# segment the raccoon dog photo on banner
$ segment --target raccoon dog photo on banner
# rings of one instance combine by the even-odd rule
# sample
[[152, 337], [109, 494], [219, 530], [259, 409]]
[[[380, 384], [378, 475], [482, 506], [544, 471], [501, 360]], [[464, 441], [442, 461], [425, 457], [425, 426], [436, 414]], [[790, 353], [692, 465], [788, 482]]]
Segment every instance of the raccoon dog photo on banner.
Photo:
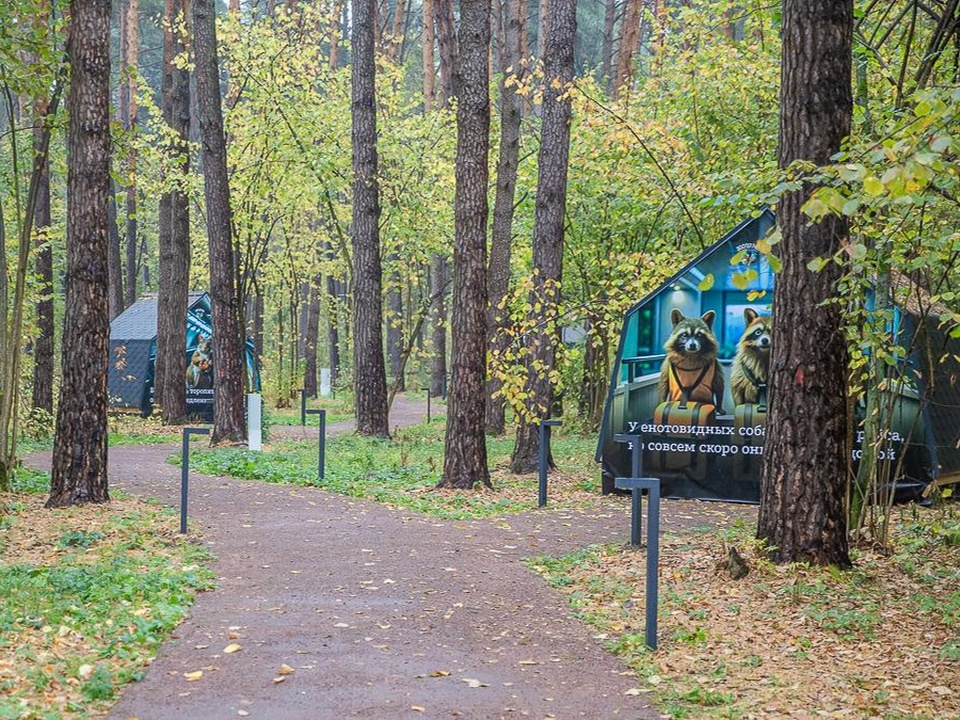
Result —
[[730, 384], [734, 405], [765, 402], [765, 397], [761, 397], [765, 392], [768, 379], [768, 373], [772, 336], [769, 316], [759, 314], [754, 308], [746, 308], [743, 313], [746, 327], [738, 342], [730, 373]]
[[722, 367], [718, 361], [718, 342], [712, 328], [716, 313], [710, 309], [700, 317], [685, 317], [681, 309], [673, 308], [670, 316], [673, 328], [664, 346], [666, 356], [662, 364], [658, 386], [658, 402], [679, 402], [685, 406], [691, 401], [709, 406], [715, 412], [723, 414], [724, 379]]

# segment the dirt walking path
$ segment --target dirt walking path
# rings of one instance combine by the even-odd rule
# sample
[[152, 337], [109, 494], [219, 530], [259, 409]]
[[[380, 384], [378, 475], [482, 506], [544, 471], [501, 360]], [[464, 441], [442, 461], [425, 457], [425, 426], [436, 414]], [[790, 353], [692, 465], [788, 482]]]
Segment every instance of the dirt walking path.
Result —
[[[616, 658], [606, 652], [589, 627], [571, 616], [567, 601], [522, 564], [519, 558], [542, 552], [566, 552], [593, 542], [624, 542], [629, 536], [629, 502], [611, 497], [610, 512], [596, 515], [548, 510], [498, 521], [446, 522], [310, 488], [289, 487], [191, 474], [189, 507], [193, 534], [216, 554], [217, 589], [200, 594], [190, 616], [163, 647], [142, 682], [128, 686], [108, 717], [125, 720], [248, 718], [303, 720], [346, 718], [659, 718], [659, 713], [640, 696], [626, 693], [636, 684]], [[179, 469], [166, 463], [171, 446], [111, 448], [111, 487], [174, 505], [179, 504]], [[421, 409], [405, 400], [405, 409], [390, 417], [392, 426], [424, 421]], [[232, 642], [243, 647], [239, 652], [223, 653]], [[685, 523], [665, 512], [666, 522]]]

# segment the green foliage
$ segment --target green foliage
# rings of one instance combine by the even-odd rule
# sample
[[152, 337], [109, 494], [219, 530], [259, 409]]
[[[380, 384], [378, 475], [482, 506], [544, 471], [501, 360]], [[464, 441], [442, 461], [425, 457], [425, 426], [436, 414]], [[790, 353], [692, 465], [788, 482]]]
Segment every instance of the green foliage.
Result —
[[69, 548], [81, 548], [85, 549], [90, 547], [98, 541], [103, 539], [102, 533], [95, 531], [70, 531], [62, 536], [56, 546], [63, 551]]
[[111, 672], [102, 664], [98, 664], [96, 669], [86, 682], [82, 685], [82, 692], [85, 697], [91, 700], [109, 700], [113, 698], [116, 690]]
[[[490, 491], [478, 488], [470, 492], [443, 491], [435, 489], [442, 470], [443, 424], [432, 424], [398, 430], [393, 440], [347, 435], [329, 436], [326, 441], [325, 478], [321, 481], [318, 474], [318, 450], [315, 442], [293, 441], [278, 442], [262, 453], [232, 448], [193, 448], [190, 455], [191, 468], [202, 473], [299, 486], [314, 486], [353, 497], [360, 497], [448, 519], [489, 517], [526, 511], [536, 506], [536, 477], [505, 476], [496, 484], [499, 490]], [[586, 468], [591, 475], [596, 472], [592, 462], [593, 443], [587, 438], [559, 435], [553, 444], [554, 455], [559, 465], [572, 473]], [[506, 464], [513, 442], [504, 438], [489, 438], [488, 448], [492, 465]], [[553, 504], [562, 507], [563, 500]]]
[[[186, 616], [197, 592], [210, 588], [214, 576], [204, 566], [211, 558], [204, 548], [182, 540], [170, 530], [176, 523], [174, 512], [143, 505], [129, 505], [97, 514], [97, 530], [77, 529], [56, 536], [57, 517], [45, 514], [31, 530], [31, 554], [18, 562], [0, 561], [0, 652], [16, 657], [18, 675], [5, 674], [0, 695], [0, 717], [21, 717], [24, 706], [47, 713], [30, 717], [82, 717], [101, 711], [123, 685], [141, 677], [144, 669], [170, 631]], [[8, 506], [7, 533], [35, 519], [27, 513], [49, 513], [32, 501]], [[62, 688], [54, 699], [48, 691], [52, 684]]]
[[26, 493], [41, 494], [49, 492], [50, 486], [50, 478], [47, 472], [19, 467], [14, 474], [12, 482], [12, 491], [16, 493]]

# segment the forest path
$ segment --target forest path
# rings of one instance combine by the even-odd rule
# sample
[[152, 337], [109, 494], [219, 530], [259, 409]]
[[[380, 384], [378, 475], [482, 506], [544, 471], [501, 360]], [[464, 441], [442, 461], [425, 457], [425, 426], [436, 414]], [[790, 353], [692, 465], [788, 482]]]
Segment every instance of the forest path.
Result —
[[[523, 565], [520, 558], [541, 553], [560, 554], [597, 542], [625, 542], [629, 536], [629, 499], [614, 496], [601, 513], [548, 509], [495, 521], [444, 521], [318, 490], [191, 474], [189, 506], [192, 536], [216, 554], [217, 589], [199, 594], [190, 616], [163, 646], [141, 682], [127, 686], [108, 717], [125, 720], [208, 719], [247, 717], [269, 720], [420, 717], [425, 718], [660, 718], [642, 695], [625, 694], [638, 683], [596, 637], [596, 631], [573, 617], [565, 598]], [[179, 468], [165, 463], [174, 446], [111, 447], [111, 487], [176, 506], [179, 501]], [[667, 504], [663, 514], [665, 526], [701, 524], [705, 518], [686, 503]], [[403, 423], [423, 422], [425, 408], [411, 403]], [[236, 653], [222, 652], [232, 642], [243, 647]], [[202, 670], [202, 677], [190, 682], [185, 675]]]
[[[427, 422], [427, 406], [426, 399], [409, 398], [398, 392], [389, 410], [388, 426], [392, 434], [396, 428], [408, 427]], [[271, 438], [293, 439], [318, 438], [318, 421], [315, 416], [309, 415], [306, 425], [274, 425], [268, 430]], [[356, 428], [355, 417], [334, 423], [327, 423], [326, 430], [328, 434], [346, 434], [354, 432]], [[434, 419], [445, 415], [446, 407], [444, 402], [437, 398], [432, 398], [430, 406], [430, 418]]]

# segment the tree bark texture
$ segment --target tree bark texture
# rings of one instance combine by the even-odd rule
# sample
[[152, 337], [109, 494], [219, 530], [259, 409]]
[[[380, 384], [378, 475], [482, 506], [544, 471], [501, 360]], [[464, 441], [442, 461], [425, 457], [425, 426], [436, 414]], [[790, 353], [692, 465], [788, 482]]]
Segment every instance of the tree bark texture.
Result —
[[110, 317], [111, 321], [125, 309], [125, 305], [123, 263], [121, 257], [121, 250], [122, 242], [117, 223], [118, 219], [117, 214], [116, 191], [114, 181], [111, 176], [108, 200], [108, 236], [109, 248], [108, 252], [109, 272], [109, 289]]
[[431, 310], [431, 336], [433, 348], [433, 353], [431, 357], [431, 394], [436, 397], [446, 397], [447, 353], [447, 317], [446, 302], [448, 279], [448, 263], [446, 257], [441, 254], [436, 254], [431, 258], [430, 279], [430, 285], [432, 297]]
[[357, 432], [362, 435], [389, 436], [387, 393], [382, 330], [382, 274], [379, 232], [380, 205], [379, 201], [375, 77], [375, 60], [374, 27], [376, 20], [374, 0], [354, 0], [352, 84], [353, 206], [353, 263], [354, 377]]
[[601, 73], [607, 88], [612, 90], [613, 50], [613, 44], [615, 23], [617, 14], [617, 4], [616, 0], [605, 0], [605, 11], [601, 55]]
[[304, 334], [305, 348], [304, 391], [308, 397], [318, 397], [318, 380], [317, 357], [319, 333], [320, 307], [320, 291], [322, 280], [318, 275], [310, 285], [307, 303], [307, 311]]
[[[531, 57], [528, 23], [529, 19], [529, 14], [527, 0], [518, 0], [519, 28], [520, 56], [523, 61], [529, 61]], [[525, 104], [525, 113], [529, 114], [527, 106]]]
[[550, 0], [539, 0], [538, 7], [537, 42], [537, 49], [541, 59], [545, 59], [546, 50], [548, 42], [549, 30]]
[[544, 65], [543, 115], [533, 244], [533, 286], [530, 299], [530, 308], [542, 308], [539, 321], [529, 337], [528, 356], [528, 377], [531, 417], [521, 419], [511, 460], [511, 470], [515, 473], [531, 472], [537, 469], [539, 461], [539, 421], [548, 417], [553, 403], [553, 387], [549, 374], [555, 369], [557, 344], [559, 339], [558, 312], [560, 289], [570, 132], [571, 102], [566, 94], [573, 78], [576, 25], [576, 0], [554, 0], [551, 9], [551, 19]]
[[440, 94], [438, 101], [441, 107], [446, 107], [458, 91], [456, 84], [456, 70], [458, 63], [458, 55], [457, 40], [454, 11], [454, 0], [432, 0], [435, 11], [435, 32], [439, 49], [440, 62], [439, 66], [440, 74]]
[[[161, 193], [158, 203], [158, 251], [159, 255], [158, 272], [157, 324], [156, 353], [154, 369], [154, 409], [165, 406], [164, 394], [168, 372], [167, 365], [169, 358], [167, 343], [169, 339], [164, 330], [164, 320], [169, 312], [170, 299], [169, 290], [169, 267], [172, 237], [171, 216], [171, 194], [168, 188]], [[165, 0], [163, 31], [163, 63], [161, 75], [161, 108], [163, 120], [167, 125], [171, 125], [172, 104], [174, 23], [173, 0]], [[163, 177], [164, 183], [169, 182], [169, 178]]]
[[[34, 222], [35, 232], [43, 239], [36, 256], [36, 273], [41, 286], [42, 298], [38, 301], [36, 310], [38, 331], [33, 347], [34, 365], [32, 392], [32, 407], [43, 411], [53, 417], [54, 343], [53, 257], [50, 241], [45, 236], [51, 224], [51, 196], [49, 164], [46, 158], [41, 158], [42, 165], [38, 180]], [[34, 120], [36, 124], [34, 131], [33, 145], [36, 156], [46, 153], [43, 125], [46, 121], [47, 101], [40, 101], [34, 104]]]
[[185, 375], [187, 369], [185, 323], [188, 302], [190, 259], [189, 212], [188, 199], [180, 182], [189, 171], [189, 149], [187, 143], [190, 121], [189, 94], [189, 72], [176, 67], [174, 59], [186, 49], [178, 21], [186, 12], [183, 0], [166, 0], [165, 8], [166, 26], [164, 37], [163, 109], [164, 119], [178, 137], [167, 151], [179, 158], [177, 178], [168, 178], [168, 190], [161, 195], [160, 211], [157, 356], [155, 370], [156, 396], [162, 406], [163, 420], [165, 424], [181, 424], [187, 420]]
[[404, 35], [406, 22], [407, 0], [396, 0], [391, 33], [387, 50], [387, 56], [392, 62], [397, 63], [400, 59], [401, 52], [404, 42]]
[[[508, 294], [511, 275], [512, 233], [523, 105], [523, 98], [517, 93], [514, 84], [507, 81], [511, 73], [522, 81], [526, 73], [520, 62], [520, 0], [504, 0], [504, 39], [501, 57], [501, 74], [504, 79], [501, 83], [501, 126], [490, 254], [487, 273], [488, 299], [488, 342], [491, 353], [495, 356], [505, 351], [510, 339], [506, 331], [507, 313], [500, 306]], [[488, 374], [486, 400], [486, 431], [495, 434], [502, 434], [505, 429], [505, 401], [498, 394], [504, 382], [492, 372]]]
[[469, 489], [480, 483], [490, 486], [484, 429], [485, 393], [487, 291], [486, 282], [486, 226], [488, 215], [487, 197], [490, 113], [488, 59], [490, 36], [490, 0], [461, 0], [460, 10], [457, 120], [457, 144], [455, 170], [455, 226], [453, 303], [451, 323], [452, 337], [452, 373], [448, 396], [444, 465], [441, 486]]
[[492, 82], [496, 72], [504, 67], [504, 35], [505, 31], [504, 24], [504, 16], [505, 10], [503, 6], [502, 0], [491, 0], [491, 15], [490, 19], [491, 31], [491, 37], [489, 59], [489, 75]]
[[621, 25], [619, 46], [618, 47], [616, 69], [613, 82], [612, 95], [614, 99], [619, 99], [624, 92], [628, 93], [631, 86], [634, 72], [633, 58], [638, 44], [642, 4], [640, 0], [625, 0], [624, 15]]
[[138, 254], [140, 249], [138, 235], [136, 173], [136, 153], [132, 141], [136, 126], [137, 104], [136, 93], [137, 89], [136, 74], [138, 65], [139, 33], [139, 0], [122, 0], [120, 16], [120, 79], [118, 108], [129, 149], [123, 161], [123, 174], [126, 188], [125, 209], [126, 239], [126, 306], [132, 305], [137, 300], [137, 271], [139, 264]]
[[240, 311], [235, 282], [235, 266], [231, 237], [230, 203], [217, 54], [214, 0], [194, 0], [193, 9], [198, 118], [202, 140], [205, 197], [206, 203], [213, 330], [214, 402], [214, 426], [211, 435], [211, 444], [242, 441], [246, 438], [244, 395], [246, 372], [240, 321]]
[[328, 297], [331, 301], [328, 306], [327, 327], [328, 360], [331, 373], [331, 386], [335, 387], [339, 378], [340, 366], [340, 342], [338, 301], [336, 294], [336, 282], [333, 278], [327, 277], [327, 291]]
[[57, 411], [50, 494], [46, 507], [61, 507], [90, 502], [101, 503], [109, 500], [107, 472], [107, 377], [109, 341], [107, 200], [111, 149], [109, 119], [110, 87], [110, 0], [73, 0], [71, 6], [69, 52], [71, 83], [68, 99], [67, 226], [67, 269], [60, 398]]
[[401, 280], [399, 273], [393, 272], [391, 279], [390, 287], [387, 294], [388, 298], [388, 311], [386, 319], [387, 327], [387, 348], [388, 352], [391, 378], [398, 391], [404, 391], [405, 387], [403, 353], [404, 349], [403, 325], [404, 323], [402, 289], [400, 285]]
[[[831, 262], [818, 274], [806, 267], [811, 259], [835, 254], [849, 234], [845, 219], [831, 218], [812, 226], [800, 209], [813, 190], [809, 186], [783, 197], [776, 212], [783, 237], [777, 248], [783, 267], [776, 280], [773, 303], [774, 342], [770, 369], [770, 403], [762, 473], [758, 536], [766, 541], [776, 562], [804, 561], [845, 567], [850, 565], [844, 507], [847, 464], [847, 350], [839, 307], [822, 302], [834, 296], [841, 268]], [[779, 163], [784, 169], [799, 158], [824, 165], [840, 147], [842, 139], [849, 133], [852, 111], [851, 87], [853, 0], [786, 0], [783, 9], [780, 136]]]
[[422, 47], [424, 112], [428, 113], [432, 110], [434, 102], [435, 82], [434, 47], [435, 43], [434, 24], [434, 0], [423, 0], [422, 6], [423, 22]]

